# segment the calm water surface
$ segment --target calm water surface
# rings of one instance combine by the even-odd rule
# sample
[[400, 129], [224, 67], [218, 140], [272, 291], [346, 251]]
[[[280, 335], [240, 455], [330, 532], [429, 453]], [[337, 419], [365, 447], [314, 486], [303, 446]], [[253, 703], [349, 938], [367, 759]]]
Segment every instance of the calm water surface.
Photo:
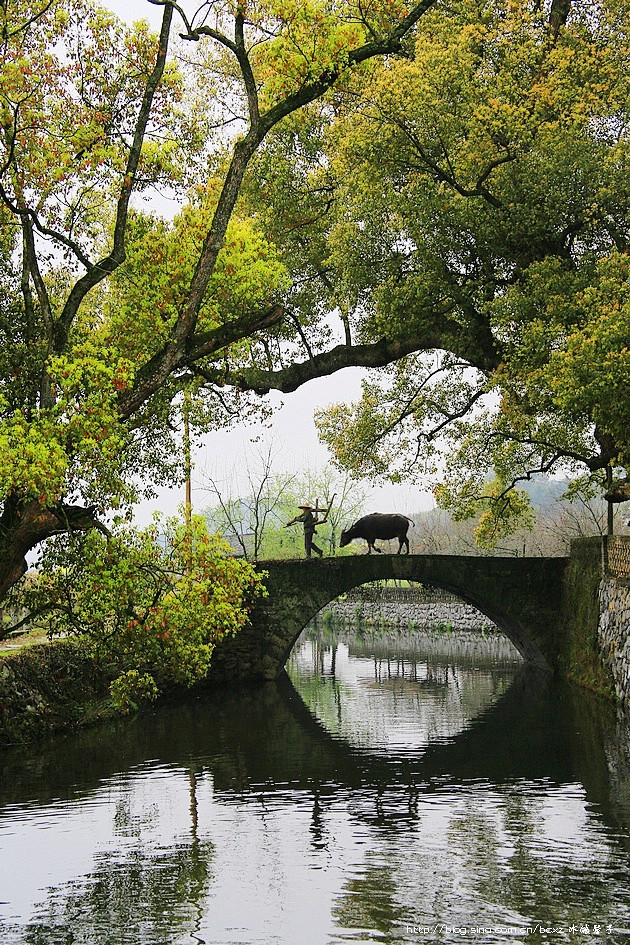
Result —
[[626, 942], [630, 940], [630, 727], [595, 701], [522, 671], [494, 641], [457, 655], [402, 644], [305, 640], [294, 654], [282, 683], [159, 710], [113, 727], [45, 743], [27, 756], [6, 754], [0, 758], [0, 943], [9, 945], [182, 945], [186, 943], [248, 943], [259, 945], [329, 945], [345, 943], [474, 942]]

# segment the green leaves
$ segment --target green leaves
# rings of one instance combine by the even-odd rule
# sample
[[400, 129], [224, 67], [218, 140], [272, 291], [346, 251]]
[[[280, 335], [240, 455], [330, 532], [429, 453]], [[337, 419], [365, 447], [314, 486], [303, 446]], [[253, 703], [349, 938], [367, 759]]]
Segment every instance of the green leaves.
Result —
[[536, 518], [528, 497], [524, 491], [513, 488], [511, 483], [496, 479], [482, 483], [472, 477], [462, 486], [461, 482], [453, 489], [453, 484], [442, 483], [435, 488], [435, 497], [440, 507], [448, 510], [456, 522], [475, 517], [478, 521], [474, 531], [475, 542], [478, 546], [488, 550], [494, 548], [503, 537], [510, 535], [519, 528], [533, 530]]
[[174, 518], [144, 531], [120, 529], [108, 538], [97, 532], [54, 539], [40, 565], [38, 577], [23, 590], [15, 605], [27, 607], [44, 622], [51, 634], [72, 633], [90, 640], [97, 658], [116, 667], [119, 674], [112, 687], [112, 699], [122, 710], [132, 709], [139, 699], [154, 698], [163, 688], [174, 685], [191, 686], [207, 673], [214, 645], [224, 636], [240, 631], [256, 598], [265, 593], [263, 579], [248, 563], [233, 558], [230, 549], [219, 537], [209, 535], [200, 519], [195, 519], [190, 531]]
[[[202, 193], [198, 202], [189, 204], [171, 225], [151, 217], [138, 217], [134, 220], [126, 263], [115, 275], [112, 290], [106, 301], [102, 333], [108, 343], [127, 357], [145, 361], [163, 345], [181, 310], [214, 207], [212, 197]], [[270, 306], [273, 300], [287, 285], [286, 270], [277, 250], [265, 237], [255, 218], [234, 217], [229, 226], [200, 310], [197, 323], [200, 333], [226, 322]]]
[[254, 64], [263, 84], [263, 104], [269, 105], [277, 99], [286, 97], [308, 82], [316, 81], [324, 74], [341, 71], [348, 64], [348, 50], [361, 44], [366, 36], [365, 28], [349, 4], [346, 16], [342, 16], [329, 4], [314, 0], [273, 1], [258, 5], [259, 25], [275, 34], [274, 38], [261, 45], [254, 55]]
[[328, 138], [330, 165], [338, 182], [333, 214], [328, 224], [328, 279], [343, 288], [345, 304], [355, 311], [362, 338], [396, 337], [417, 339], [418, 348], [441, 349], [455, 356], [428, 385], [430, 357], [412, 359], [400, 374], [365, 382], [362, 400], [354, 407], [336, 405], [320, 417], [320, 430], [342, 467], [368, 475], [429, 480], [447, 508], [482, 516], [478, 537], [485, 544], [526, 514], [509, 490], [522, 479], [547, 471], [571, 474], [628, 462], [628, 342], [626, 250], [630, 239], [627, 116], [629, 74], [627, 54], [628, 16], [615, 3], [599, 3], [597, 22], [573, 5], [568, 23], [553, 41], [544, 11], [523, 3], [465, 3], [447, 12], [438, 5], [420, 22], [413, 57], [374, 67], [371, 84], [354, 83], [355, 100], [342, 109]]
[[[33, 9], [15, 0], [7, 6], [8, 35], [3, 48], [4, 59], [0, 77], [0, 117], [5, 133], [0, 138], [0, 151], [4, 191], [13, 202], [30, 204], [47, 226], [80, 241], [88, 251], [90, 238], [100, 235], [99, 225], [104, 205], [115, 208], [115, 191], [126, 164], [127, 143], [155, 55], [157, 38], [143, 22], [124, 28], [112, 14], [95, 6], [90, 0], [71, 0], [50, 4], [31, 29], [19, 29]], [[184, 148], [174, 142], [192, 142], [192, 124], [178, 103], [182, 89], [182, 75], [174, 68], [166, 72], [157, 100], [152, 124], [146, 136], [146, 146], [137, 188], [173, 181], [182, 177]], [[171, 125], [168, 137], [163, 134], [166, 121]]]
[[3, 459], [0, 468], [0, 487], [5, 495], [17, 493], [32, 499], [38, 499], [45, 504], [53, 504], [65, 492], [68, 467], [68, 457], [63, 443], [59, 441], [57, 426], [50, 416], [42, 416], [30, 421], [22, 411], [16, 411], [0, 422], [0, 453]]
[[7, 411], [0, 421], [0, 451], [4, 458], [0, 475], [0, 487], [5, 494], [14, 494], [40, 501], [44, 505], [52, 504], [64, 496], [71, 496], [102, 508], [119, 504], [125, 495], [129, 500], [133, 494], [124, 480], [125, 470], [119, 459], [127, 443], [129, 434], [120, 424], [116, 401], [119, 392], [129, 384], [133, 373], [131, 362], [123, 358], [114, 361], [100, 346], [85, 342], [66, 355], [50, 360], [49, 373], [57, 395], [53, 407], [33, 412], [22, 410]]
[[630, 464], [630, 263], [626, 254], [612, 254], [600, 262], [593, 284], [584, 289], [578, 298], [582, 315], [581, 323], [568, 332], [563, 346], [552, 352], [547, 371], [548, 382], [555, 402], [563, 409], [575, 415], [586, 415], [595, 422], [600, 430], [611, 435], [620, 448], [615, 460], [622, 465]]

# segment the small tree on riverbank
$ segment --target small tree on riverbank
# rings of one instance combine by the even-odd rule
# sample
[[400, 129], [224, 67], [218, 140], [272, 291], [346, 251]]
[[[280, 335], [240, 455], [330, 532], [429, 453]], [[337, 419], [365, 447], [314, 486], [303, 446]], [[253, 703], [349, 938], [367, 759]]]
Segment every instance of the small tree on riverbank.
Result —
[[38, 620], [51, 637], [67, 633], [89, 642], [97, 659], [114, 667], [115, 678], [111, 688], [113, 702], [124, 711], [135, 707], [138, 701], [155, 698], [161, 691], [173, 685], [189, 687], [206, 676], [216, 642], [241, 629], [256, 598], [265, 592], [262, 579], [247, 562], [235, 559], [228, 545], [218, 536], [208, 534], [204, 521], [195, 517], [190, 528], [173, 519], [144, 530], [121, 529], [109, 538], [98, 532], [63, 536], [52, 541], [38, 577], [16, 599], [16, 605], [26, 608], [32, 620]]
[[271, 443], [265, 448], [256, 449], [240, 458], [230, 470], [226, 470], [222, 476], [206, 471], [202, 478], [203, 488], [216, 503], [204, 513], [211, 529], [225, 536], [237, 553], [246, 559], [256, 561], [260, 557], [269, 529], [273, 529], [285, 515], [286, 504], [291, 502], [295, 489], [296, 474], [287, 472], [277, 472], [274, 467], [279, 458], [279, 452]]

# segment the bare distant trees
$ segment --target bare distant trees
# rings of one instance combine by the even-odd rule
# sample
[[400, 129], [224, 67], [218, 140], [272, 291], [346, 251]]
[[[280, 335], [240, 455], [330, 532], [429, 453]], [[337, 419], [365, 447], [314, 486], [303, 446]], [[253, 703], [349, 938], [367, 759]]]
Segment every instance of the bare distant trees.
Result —
[[231, 467], [220, 472], [207, 470], [202, 476], [202, 488], [208, 495], [210, 503], [205, 512], [211, 528], [223, 534], [231, 543], [237, 553], [247, 559], [297, 557], [303, 555], [303, 540], [299, 531], [284, 528], [286, 522], [294, 516], [298, 505], [306, 501], [319, 502], [320, 507], [328, 507], [332, 498], [336, 494], [327, 522], [318, 535], [326, 554], [336, 554], [342, 524], [362, 511], [366, 490], [346, 475], [341, 475], [330, 467], [295, 472], [278, 469], [282, 459], [282, 450], [273, 444], [254, 447]]

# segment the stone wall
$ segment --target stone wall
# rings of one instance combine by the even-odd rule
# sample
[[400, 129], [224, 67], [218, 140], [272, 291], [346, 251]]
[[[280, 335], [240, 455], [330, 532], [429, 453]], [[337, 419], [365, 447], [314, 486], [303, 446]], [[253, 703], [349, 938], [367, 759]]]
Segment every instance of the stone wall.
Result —
[[611, 672], [616, 693], [622, 703], [630, 707], [630, 579], [605, 574], [600, 583], [599, 596], [599, 604], [600, 612], [598, 630], [598, 644], [603, 660]]
[[377, 622], [395, 626], [411, 626], [421, 630], [447, 627], [466, 632], [499, 632], [495, 624], [477, 609], [444, 590], [430, 587], [378, 587], [362, 586], [327, 604], [323, 611], [329, 611], [342, 620], [352, 623], [362, 621], [368, 624]]
[[599, 588], [599, 618], [597, 635], [599, 651], [606, 667], [611, 674], [616, 694], [624, 706], [630, 707], [630, 538], [623, 536], [608, 536], [602, 540], [602, 575]]
[[628, 568], [630, 557], [630, 538], [618, 536], [601, 538], [579, 539], [571, 543], [570, 563], [565, 573], [563, 600], [563, 614], [559, 629], [562, 643], [560, 665], [562, 670], [576, 681], [591, 688], [609, 692], [613, 689], [623, 706], [630, 709], [630, 579]]

